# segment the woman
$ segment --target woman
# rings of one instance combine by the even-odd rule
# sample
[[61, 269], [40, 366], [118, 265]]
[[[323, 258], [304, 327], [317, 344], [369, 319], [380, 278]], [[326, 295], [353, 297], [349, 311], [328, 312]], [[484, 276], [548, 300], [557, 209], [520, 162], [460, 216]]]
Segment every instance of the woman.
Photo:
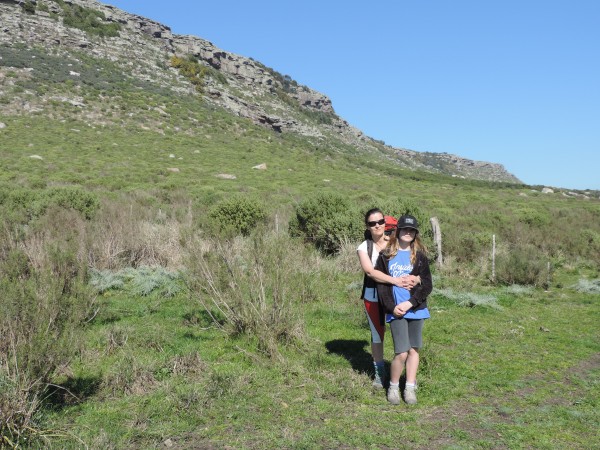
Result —
[[389, 403], [400, 404], [399, 380], [406, 365], [406, 383], [404, 391], [404, 401], [408, 404], [416, 404], [416, 378], [419, 362], [419, 350], [422, 345], [422, 332], [424, 320], [430, 317], [427, 307], [427, 296], [432, 292], [432, 279], [425, 247], [420, 240], [417, 221], [412, 215], [403, 215], [398, 220], [396, 233], [392, 236], [385, 251], [380, 254], [375, 267], [388, 275], [395, 277], [408, 276], [414, 284], [410, 288], [378, 282], [377, 287], [378, 297], [386, 314], [386, 321], [390, 323], [395, 355], [391, 364], [390, 383], [387, 396]]
[[365, 240], [357, 248], [358, 259], [365, 274], [361, 298], [363, 299], [368, 320], [371, 331], [371, 347], [375, 374], [372, 386], [379, 388], [384, 387], [385, 377], [383, 354], [383, 344], [385, 328], [385, 324], [381, 308], [378, 301], [375, 281], [401, 286], [410, 289], [415, 283], [406, 277], [396, 279], [374, 268], [380, 253], [386, 246], [388, 237], [384, 234], [386, 221], [382, 212], [379, 208], [369, 209], [365, 215]]

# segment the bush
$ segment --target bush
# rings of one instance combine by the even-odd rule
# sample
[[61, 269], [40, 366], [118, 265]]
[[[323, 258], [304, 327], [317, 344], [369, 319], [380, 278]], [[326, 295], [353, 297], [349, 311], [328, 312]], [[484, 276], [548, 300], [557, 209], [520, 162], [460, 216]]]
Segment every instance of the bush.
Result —
[[488, 258], [492, 250], [492, 234], [488, 234], [483, 232], [474, 232], [468, 229], [464, 230], [459, 229], [452, 232], [448, 232], [447, 239], [444, 240], [445, 247], [445, 251], [450, 252], [457, 263], [464, 264], [468, 264], [474, 261], [478, 261], [482, 257]]
[[523, 207], [514, 212], [520, 222], [530, 225], [530, 226], [539, 228], [549, 224], [551, 220], [549, 215], [547, 211], [542, 211], [530, 208]]
[[7, 215], [11, 217], [16, 221], [26, 223], [43, 215], [52, 207], [58, 207], [68, 209], [72, 209], [80, 213], [87, 219], [91, 219], [95, 214], [99, 207], [100, 203], [97, 195], [78, 187], [59, 187], [46, 190], [41, 189], [13, 188], [0, 188], [0, 206], [4, 207]]
[[434, 291], [436, 295], [440, 295], [462, 307], [489, 307], [495, 309], [501, 309], [497, 299], [495, 296], [487, 294], [479, 294], [471, 292], [457, 292], [452, 289], [448, 288]]
[[102, 37], [114, 37], [119, 36], [119, 32], [121, 25], [117, 23], [105, 23], [106, 18], [103, 13], [94, 9], [80, 6], [81, 5], [67, 3], [62, 0], [57, 1], [63, 10], [64, 15], [63, 22], [66, 26], [80, 29], [90, 34]]
[[[51, 266], [40, 270], [29, 268], [16, 277], [14, 273], [0, 273], [0, 288], [3, 294], [0, 298], [0, 334], [3, 338], [0, 342], [0, 396], [0, 434], [4, 439], [0, 445], [7, 444], [17, 446], [29, 440], [38, 433], [36, 426], [36, 416], [52, 378], [69, 363], [77, 348], [73, 343], [77, 342], [81, 324], [88, 313], [92, 297], [85, 283], [85, 268], [78, 264], [73, 252], [65, 245], [50, 249]], [[8, 260], [22, 260], [21, 256], [8, 254]]]
[[594, 230], [586, 228], [582, 230], [580, 234], [573, 236], [573, 250], [579, 250], [579, 254], [583, 257], [586, 257], [593, 261], [600, 261], [600, 233]]
[[129, 268], [120, 270], [115, 272], [107, 270], [91, 270], [90, 284], [95, 288], [98, 293], [102, 293], [112, 290], [125, 290], [135, 296], [147, 296], [155, 293], [162, 297], [172, 297], [182, 290], [180, 282], [181, 275], [177, 272], [173, 271], [169, 271], [161, 267], [152, 267], [142, 266], [138, 268]]
[[292, 245], [287, 234], [265, 233], [255, 233], [249, 238], [239, 237], [225, 244], [216, 241], [210, 242], [211, 250], [199, 247], [189, 250], [187, 280], [190, 290], [216, 324], [231, 336], [246, 335], [257, 342], [257, 349], [271, 358], [280, 359], [279, 344], [295, 344], [304, 341], [304, 325], [297, 308], [305, 294], [299, 285], [303, 281], [302, 273], [305, 268], [304, 253]]
[[54, 188], [49, 190], [46, 195], [49, 203], [65, 208], [70, 208], [81, 213], [86, 219], [91, 219], [99, 208], [100, 203], [98, 197], [93, 193], [77, 187], [63, 187], [61, 188]]
[[198, 63], [198, 61], [192, 56], [188, 56], [188, 58], [183, 58], [176, 56], [172, 56], [170, 60], [170, 65], [173, 67], [178, 69], [179, 73], [187, 79], [195, 88], [197, 92], [202, 92], [205, 82], [204, 78], [208, 72], [208, 68]]
[[580, 279], [576, 284], [571, 287], [579, 292], [589, 294], [600, 294], [600, 280], [598, 279], [591, 280], [585, 279]]
[[180, 241], [180, 234], [183, 227], [180, 221], [168, 217], [169, 215], [154, 205], [132, 195], [129, 195], [117, 200], [103, 202], [95, 220], [88, 227], [89, 232], [90, 250], [88, 256], [90, 265], [99, 270], [107, 269], [114, 270], [125, 268], [148, 266], [154, 267], [158, 266], [165, 267], [179, 268], [182, 252]]
[[501, 284], [506, 285], [511, 285], [515, 284], [524, 285], [533, 285], [537, 287], [547, 287], [551, 278], [551, 273], [548, 269], [548, 259], [535, 248], [530, 246], [522, 246], [509, 249], [509, 254], [498, 256], [496, 266], [496, 281]]
[[233, 236], [239, 234], [246, 236], [258, 225], [265, 222], [267, 217], [267, 213], [264, 204], [260, 201], [250, 197], [238, 195], [223, 201], [214, 206], [209, 213], [210, 222], [209, 227], [212, 232], [224, 236]]
[[36, 6], [31, 0], [26, 0], [25, 2], [21, 3], [21, 6], [26, 13], [31, 14], [35, 14]]
[[289, 229], [291, 236], [300, 237], [305, 241], [312, 243], [320, 250], [327, 254], [337, 253], [345, 239], [356, 241], [361, 240], [364, 232], [363, 218], [361, 213], [356, 206], [352, 204], [348, 198], [337, 194], [319, 194], [308, 198], [296, 206], [295, 214], [290, 221]]

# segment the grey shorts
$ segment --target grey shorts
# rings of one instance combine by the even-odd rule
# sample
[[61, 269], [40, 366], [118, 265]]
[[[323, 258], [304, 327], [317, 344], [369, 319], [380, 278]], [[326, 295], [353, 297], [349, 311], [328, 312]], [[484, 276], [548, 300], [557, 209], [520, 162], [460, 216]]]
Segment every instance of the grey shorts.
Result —
[[390, 328], [394, 345], [394, 350], [395, 354], [408, 352], [410, 348], [422, 348], [422, 334], [424, 319], [417, 319], [409, 320], [402, 318], [390, 321]]

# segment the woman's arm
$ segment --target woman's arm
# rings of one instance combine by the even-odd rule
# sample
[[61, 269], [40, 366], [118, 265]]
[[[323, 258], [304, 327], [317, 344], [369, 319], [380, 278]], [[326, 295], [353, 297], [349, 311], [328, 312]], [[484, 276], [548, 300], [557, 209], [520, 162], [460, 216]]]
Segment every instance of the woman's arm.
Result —
[[357, 252], [361, 266], [361, 267], [365, 274], [377, 282], [382, 283], [386, 283], [395, 285], [399, 285], [400, 279], [392, 277], [381, 271], [374, 268], [371, 261], [368, 256], [366, 252], [359, 250]]

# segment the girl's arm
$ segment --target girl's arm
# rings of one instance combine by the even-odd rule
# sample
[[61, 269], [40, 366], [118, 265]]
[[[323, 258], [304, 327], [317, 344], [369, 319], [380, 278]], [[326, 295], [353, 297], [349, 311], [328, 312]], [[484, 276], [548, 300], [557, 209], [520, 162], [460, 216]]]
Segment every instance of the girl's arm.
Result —
[[419, 275], [421, 282], [411, 292], [411, 296], [408, 301], [410, 302], [413, 307], [418, 306], [424, 302], [432, 291], [432, 279], [428, 260], [424, 254], [420, 253], [418, 257], [418, 271], [413, 275]]

